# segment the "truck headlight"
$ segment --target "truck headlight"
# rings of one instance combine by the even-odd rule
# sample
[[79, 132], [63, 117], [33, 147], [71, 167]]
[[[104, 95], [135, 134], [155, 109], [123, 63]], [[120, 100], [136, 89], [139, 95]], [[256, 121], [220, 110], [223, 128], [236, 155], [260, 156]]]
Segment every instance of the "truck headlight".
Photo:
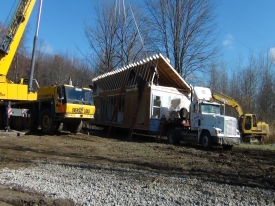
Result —
[[220, 129], [216, 128], [215, 131], [216, 134], [223, 134], [223, 131]]

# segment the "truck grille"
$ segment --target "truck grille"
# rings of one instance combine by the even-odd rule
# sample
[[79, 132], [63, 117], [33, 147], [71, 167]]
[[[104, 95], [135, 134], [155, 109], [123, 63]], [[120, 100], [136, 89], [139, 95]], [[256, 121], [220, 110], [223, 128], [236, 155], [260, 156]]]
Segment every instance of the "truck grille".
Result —
[[231, 135], [235, 136], [236, 135], [236, 131], [237, 125], [235, 120], [233, 119], [228, 119], [230, 120], [225, 120], [225, 127], [224, 134], [227, 136], [231, 136]]

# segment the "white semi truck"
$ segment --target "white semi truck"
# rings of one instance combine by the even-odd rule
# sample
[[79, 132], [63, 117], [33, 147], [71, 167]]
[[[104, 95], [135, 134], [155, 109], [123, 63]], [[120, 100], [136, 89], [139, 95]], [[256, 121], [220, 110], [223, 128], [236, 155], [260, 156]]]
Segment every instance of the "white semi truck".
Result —
[[206, 150], [210, 150], [213, 145], [222, 145], [224, 150], [230, 150], [234, 147], [232, 146], [240, 143], [240, 134], [238, 128], [238, 122], [236, 118], [228, 116], [221, 115], [221, 111], [223, 107], [223, 105], [217, 102], [213, 101], [212, 94], [210, 88], [195, 86], [197, 87], [192, 87], [191, 93], [186, 100], [189, 104], [188, 108], [181, 108], [179, 112], [180, 113], [179, 118], [170, 119], [166, 120], [164, 129], [165, 129], [169, 143], [175, 144], [181, 141], [193, 143], [197, 143], [201, 144], [202, 148]]

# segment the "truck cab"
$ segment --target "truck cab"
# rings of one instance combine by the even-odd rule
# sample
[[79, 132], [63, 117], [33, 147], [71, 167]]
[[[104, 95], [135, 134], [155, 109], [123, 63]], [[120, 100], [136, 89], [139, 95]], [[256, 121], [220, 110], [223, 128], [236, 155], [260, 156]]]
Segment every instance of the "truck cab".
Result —
[[212, 93], [210, 88], [202, 87], [194, 87], [192, 95], [193, 95], [190, 110], [190, 127], [192, 131], [197, 131], [198, 139], [197, 138], [198, 143], [202, 144], [202, 147], [206, 149], [210, 149], [212, 145], [222, 145], [226, 148], [231, 148], [235, 144], [240, 144], [240, 134], [238, 130], [238, 122], [236, 118], [228, 116], [221, 115], [221, 110], [223, 107], [223, 105], [213, 101], [212, 97]]
[[212, 93], [210, 88], [202, 87], [194, 86], [196, 87], [191, 87], [192, 89], [190, 100], [189, 108], [182, 108], [181, 111], [185, 111], [181, 115], [180, 123], [174, 126], [174, 128], [167, 133], [168, 141], [171, 143], [177, 143], [181, 141], [192, 143], [196, 143], [201, 144], [202, 148], [206, 150], [211, 149], [213, 145], [222, 145], [225, 150], [229, 150], [233, 148], [233, 145], [240, 143], [240, 134], [238, 128], [238, 122], [236, 118], [228, 116], [221, 115], [222, 104], [213, 101], [212, 97]]
[[39, 118], [42, 131], [50, 134], [62, 129], [64, 123], [66, 125], [69, 131], [75, 133], [79, 132], [82, 127], [82, 121], [93, 119], [94, 117], [95, 108], [92, 95], [92, 90], [89, 88], [80, 88], [70, 85], [65, 84], [63, 85], [54, 85], [46, 87], [42, 87], [38, 89], [38, 97], [40, 116]]

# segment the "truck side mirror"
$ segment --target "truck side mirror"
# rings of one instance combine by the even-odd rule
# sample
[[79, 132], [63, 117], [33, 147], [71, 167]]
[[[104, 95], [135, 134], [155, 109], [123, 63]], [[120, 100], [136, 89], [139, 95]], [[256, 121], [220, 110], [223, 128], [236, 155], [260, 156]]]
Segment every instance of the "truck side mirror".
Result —
[[194, 112], [198, 113], [198, 103], [195, 103], [193, 106], [193, 110]]
[[63, 100], [64, 98], [64, 89], [63, 91], [62, 87], [58, 87], [57, 90], [58, 101], [59, 100]]

